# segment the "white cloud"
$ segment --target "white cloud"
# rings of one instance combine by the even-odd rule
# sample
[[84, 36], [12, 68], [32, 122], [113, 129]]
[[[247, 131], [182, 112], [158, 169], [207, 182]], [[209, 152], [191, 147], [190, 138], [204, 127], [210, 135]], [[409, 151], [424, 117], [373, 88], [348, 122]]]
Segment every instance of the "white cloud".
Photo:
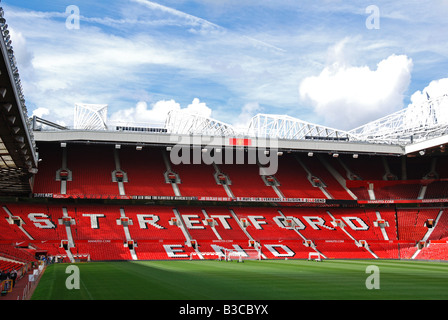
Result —
[[244, 105], [241, 111], [241, 112], [232, 124], [235, 128], [240, 129], [246, 129], [248, 126], [253, 116], [254, 116], [261, 111], [261, 108], [259, 104], [255, 102], [251, 102], [253, 103], [248, 103]]
[[117, 111], [110, 116], [109, 121], [116, 122], [134, 124], [142, 123], [149, 124], [155, 124], [164, 123], [167, 115], [171, 110], [180, 110], [180, 105], [173, 100], [161, 100], [152, 105], [149, 109], [147, 103], [143, 101], [138, 102], [134, 108], [130, 108]]
[[142, 124], [164, 124], [164, 123], [169, 112], [173, 110], [181, 110], [190, 113], [199, 114], [207, 117], [211, 117], [212, 109], [207, 106], [206, 103], [202, 102], [196, 97], [186, 108], [181, 108], [180, 104], [173, 100], [159, 100], [148, 108], [148, 104], [143, 101], [138, 102], [135, 107], [117, 111], [112, 114], [109, 118], [109, 122], [115, 122], [126, 123], [135, 125]]
[[[428, 86], [421, 91], [419, 90], [412, 94], [411, 98], [411, 102], [406, 110], [406, 121], [411, 125], [417, 126], [424, 125], [431, 121], [435, 116], [439, 125], [448, 123], [448, 106], [447, 99], [440, 100], [436, 98], [443, 96], [448, 96], [448, 78], [444, 78], [437, 80], [431, 81]], [[426, 106], [425, 102], [429, 99], [435, 99], [431, 109], [422, 110], [421, 106]]]
[[[421, 71], [424, 78], [433, 77], [434, 65], [439, 66], [446, 64], [446, 38], [444, 12], [439, 5], [428, 8], [421, 4], [405, 7], [395, 3], [381, 6], [382, 17], [396, 12], [414, 21], [417, 16], [421, 24], [408, 25], [392, 19], [389, 28], [381, 28], [381, 34], [365, 30], [365, 8], [354, 2], [340, 2], [325, 6], [288, 0], [280, 6], [270, 1], [261, 1], [253, 11], [252, 3], [230, 0], [232, 4], [210, 1], [192, 6], [186, 2], [161, 4], [147, 0], [133, 0], [116, 6], [117, 1], [100, 4], [81, 6], [81, 29], [68, 31], [65, 25], [66, 14], [60, 7], [45, 1], [45, 12], [38, 6], [30, 5], [26, 9], [17, 4], [6, 7], [8, 24], [17, 31], [12, 38], [29, 111], [43, 106], [51, 111], [48, 120], [71, 122], [73, 118], [73, 106], [78, 101], [109, 104], [109, 114], [119, 114], [134, 121], [147, 121], [137, 113], [136, 101], [184, 101], [185, 97], [197, 96], [206, 101], [213, 101], [213, 111], [200, 101], [192, 102], [191, 110], [199, 109], [221, 121], [242, 125], [252, 114], [244, 109], [248, 101], [256, 101], [263, 105], [268, 113], [287, 113], [314, 122], [350, 128], [401, 108], [403, 89], [409, 76], [406, 59], [400, 60], [393, 71], [393, 64], [372, 70], [377, 62], [393, 53], [406, 52], [416, 65], [413, 77], [417, 79]], [[141, 102], [140, 108], [149, 121], [160, 121], [165, 112], [157, 112], [157, 106]], [[297, 88], [301, 81], [311, 75], [317, 75], [303, 81], [304, 108], [297, 108], [299, 97]], [[390, 80], [390, 87], [398, 93], [395, 97], [376, 83], [388, 83], [382, 80]], [[344, 80], [348, 81], [347, 87], [339, 88], [339, 96], [328, 91]], [[336, 39], [344, 39], [333, 47], [326, 62], [325, 50]], [[363, 83], [375, 90], [359, 90]], [[366, 97], [356, 100], [356, 94]]]
[[303, 100], [311, 103], [316, 113], [324, 119], [327, 125], [340, 129], [348, 130], [396, 111], [402, 108], [404, 94], [408, 87], [411, 78], [412, 60], [404, 55], [392, 55], [377, 64], [376, 70], [372, 70], [366, 66], [357, 67], [347, 66], [343, 63], [336, 62], [329, 66], [325, 67], [319, 75], [306, 78], [300, 83], [300, 95]]
[[421, 103], [422, 101], [427, 100], [428, 96], [431, 98], [435, 98], [443, 95], [448, 94], [448, 78], [442, 78], [444, 79], [435, 80], [430, 82], [428, 86], [426, 87], [421, 91], [419, 90], [412, 94], [411, 99], [411, 104], [417, 105]]
[[186, 109], [186, 111], [190, 113], [197, 114], [207, 117], [211, 117], [212, 111], [206, 104], [207, 103], [200, 102], [198, 98], [194, 98], [194, 99], [191, 104], [188, 105]]
[[36, 109], [35, 109], [32, 114], [32, 116], [36, 116], [40, 118], [44, 117], [45, 116], [50, 114], [50, 110], [47, 108], [41, 107]]
[[152, 10], [166, 13], [172, 15], [189, 22], [193, 27], [198, 25], [202, 27], [217, 29], [221, 29], [222, 28], [206, 20], [186, 13], [166, 6], [151, 1], [145, 0], [132, 0], [132, 2], [138, 3]]

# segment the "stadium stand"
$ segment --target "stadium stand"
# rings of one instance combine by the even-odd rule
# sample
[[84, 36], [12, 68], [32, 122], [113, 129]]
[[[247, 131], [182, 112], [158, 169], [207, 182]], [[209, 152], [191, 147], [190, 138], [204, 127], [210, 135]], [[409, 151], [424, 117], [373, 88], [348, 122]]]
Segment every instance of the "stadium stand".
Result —
[[57, 171], [62, 168], [62, 153], [61, 149], [54, 144], [42, 144], [39, 148], [40, 155], [42, 160], [40, 164], [39, 169], [35, 177], [34, 188], [34, 193], [52, 193], [56, 194], [61, 193], [61, 184], [57, 177]]
[[127, 172], [127, 180], [124, 184], [125, 193], [128, 195], [142, 196], [146, 195], [161, 196], [175, 196], [172, 185], [166, 182], [164, 174], [167, 170], [163, 160], [163, 150], [156, 148], [139, 150], [134, 147], [128, 146], [121, 146], [118, 152], [122, 171]]
[[[431, 159], [409, 159], [405, 174], [402, 161], [392, 157], [367, 157], [358, 160], [348, 156], [333, 157], [329, 155], [309, 156], [305, 153], [286, 153], [279, 157], [279, 168], [273, 177], [262, 177], [256, 164], [221, 164], [217, 165], [195, 164], [173, 164], [165, 148], [153, 147], [140, 150], [132, 146], [117, 146], [112, 144], [66, 143], [39, 143], [42, 160], [42, 169], [34, 178], [35, 200], [22, 203], [15, 201], [3, 202], [1, 207], [0, 238], [3, 248], [10, 246], [18, 252], [26, 251], [27, 261], [31, 261], [43, 253], [71, 261], [161, 259], [215, 259], [209, 252], [240, 251], [258, 249], [264, 258], [273, 259], [293, 258], [306, 260], [310, 253], [318, 252], [328, 259], [448, 259], [443, 253], [447, 239], [446, 228], [448, 221], [442, 209], [430, 203], [407, 208], [399, 203], [411, 203], [425, 199], [437, 199], [446, 197], [448, 193], [444, 186], [447, 173]], [[227, 180], [221, 185], [219, 174], [224, 174]], [[70, 171], [62, 180], [61, 170]], [[300, 199], [295, 202], [281, 202], [286, 199]], [[403, 171], [400, 177], [391, 172]], [[66, 188], [61, 186], [65, 178]], [[239, 203], [238, 199], [250, 199]]]
[[187, 197], [195, 197], [199, 196], [210, 197], [226, 197], [228, 196], [222, 185], [219, 185], [215, 179], [215, 171], [212, 165], [188, 164], [180, 164], [178, 165], [171, 165], [174, 172], [178, 173], [181, 182], [178, 186], [180, 195]]
[[[1, 92], [0, 141], [2, 149], [0, 165], [0, 270], [17, 269], [20, 278], [35, 270], [43, 257], [63, 262], [92, 261], [139, 260], [215, 259], [229, 252], [244, 255], [248, 258], [278, 259], [310, 259], [310, 255], [317, 254], [326, 259], [405, 259], [448, 260], [448, 170], [445, 146], [439, 143], [424, 149], [402, 154], [403, 146], [395, 142], [350, 141], [350, 135], [297, 121], [281, 124], [288, 134], [296, 127], [317, 135], [298, 138], [299, 132], [285, 138], [275, 136], [281, 131], [275, 119], [270, 118], [275, 138], [286, 145], [277, 155], [278, 165], [274, 174], [261, 174], [262, 164], [248, 161], [249, 148], [257, 139], [236, 137], [228, 128], [206, 118], [204, 131], [180, 132], [178, 137], [204, 136], [208, 138], [216, 136], [223, 139], [222, 147], [231, 147], [233, 163], [196, 163], [191, 153], [188, 163], [177, 163], [170, 158], [171, 141], [167, 129], [141, 128], [137, 130], [110, 130], [71, 132], [68, 128], [45, 121], [45, 125], [54, 126], [47, 133], [39, 128], [30, 128], [31, 119], [22, 118], [27, 112], [21, 101], [4, 100], [7, 91], [22, 90], [13, 86], [21, 81], [7, 77], [17, 68], [4, 62], [15, 62], [10, 49], [7, 59], [0, 59]], [[236, 162], [238, 152], [244, 155], [243, 163]], [[209, 137], [210, 126], [217, 126]], [[334, 152], [336, 148], [344, 149], [341, 153]], [[330, 132], [322, 137], [318, 132]], [[33, 141], [34, 134], [41, 138]]]
[[[307, 123], [290, 117], [263, 115], [255, 116], [246, 133], [238, 133], [229, 126], [212, 119], [183, 114], [181, 118], [173, 114], [168, 117], [164, 128], [123, 127], [109, 128], [104, 124], [100, 130], [73, 130], [39, 118], [41, 126], [29, 127], [39, 119], [25, 119], [26, 109], [22, 101], [7, 101], [0, 120], [19, 119], [17, 127], [1, 126], [2, 159], [12, 159], [1, 163], [0, 196], [0, 267], [21, 266], [26, 269], [44, 256], [56, 257], [62, 261], [181, 259], [215, 259], [213, 253], [236, 252], [258, 252], [266, 259], [307, 259], [315, 252], [328, 259], [434, 259], [447, 260], [448, 226], [448, 169], [446, 165], [446, 149], [443, 143], [427, 144], [426, 137], [446, 136], [446, 131], [429, 130], [414, 138], [426, 143], [420, 150], [411, 142], [414, 151], [406, 151], [402, 141], [408, 139], [410, 129], [406, 127], [405, 135], [391, 140], [383, 139], [380, 131], [363, 137], [363, 132], [345, 132]], [[188, 144], [182, 152], [189, 152], [187, 163], [172, 161], [170, 152], [176, 138], [198, 138], [200, 145]], [[197, 162], [194, 157], [209, 152], [203, 145], [201, 138], [219, 145], [212, 154], [230, 155], [233, 161]], [[274, 173], [266, 173], [259, 154], [255, 162], [248, 158], [259, 146], [264, 155], [277, 155], [278, 164]], [[14, 58], [0, 60], [4, 69], [10, 70], [1, 74], [6, 91], [10, 91], [18, 81], [9, 77], [15, 69]], [[258, 139], [273, 139], [284, 147], [267, 149]], [[431, 100], [433, 111], [446, 97]], [[18, 131], [27, 133], [26, 137], [13, 137]]]
[[[1, 237], [2, 247], [22, 251], [26, 248], [28, 258], [43, 253], [68, 259], [83, 260], [82, 256], [92, 260], [173, 259], [189, 259], [191, 252], [212, 252], [223, 248], [232, 249], [236, 246], [242, 250], [257, 247], [265, 257], [306, 259], [309, 252], [318, 251], [327, 258], [341, 258], [370, 259], [374, 258], [409, 259], [417, 252], [419, 241], [436, 241], [434, 245], [424, 247], [421, 257], [431, 257], [431, 248], [435, 250], [434, 256], [440, 257], [440, 251], [447, 238], [446, 227], [447, 219], [442, 210], [430, 208], [417, 210], [407, 209], [392, 210], [388, 209], [336, 208], [276, 207], [221, 207], [181, 206], [177, 207], [136, 205], [97, 205], [73, 204], [69, 206], [54, 204], [25, 206], [15, 203], [8, 203], [2, 205]], [[5, 243], [18, 243], [22, 249]]]
[[290, 198], [322, 198], [326, 196], [319, 187], [313, 186], [306, 172], [302, 166], [300, 166], [296, 158], [287, 154], [279, 158], [279, 167], [276, 176], [280, 184], [279, 188], [285, 197]]
[[91, 197], [107, 197], [119, 195], [118, 186], [112, 182], [112, 173], [115, 168], [113, 149], [107, 145], [85, 145], [81, 146], [76, 144], [67, 144], [67, 167], [72, 173], [72, 181], [67, 181], [67, 194], [72, 196], [77, 195], [85, 195]]
[[276, 198], [280, 197], [275, 192], [271, 186], [267, 186], [259, 174], [259, 166], [254, 164], [223, 164], [219, 165], [220, 171], [228, 176], [231, 182], [230, 187], [232, 194], [236, 197], [253, 197]]

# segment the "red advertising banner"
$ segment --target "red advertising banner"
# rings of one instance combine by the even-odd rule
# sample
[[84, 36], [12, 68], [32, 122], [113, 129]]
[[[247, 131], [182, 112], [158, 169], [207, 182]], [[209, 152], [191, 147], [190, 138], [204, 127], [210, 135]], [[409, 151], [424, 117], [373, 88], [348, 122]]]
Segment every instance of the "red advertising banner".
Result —
[[230, 138], [229, 141], [229, 145], [236, 146], [250, 146], [252, 145], [252, 141], [251, 139], [243, 138]]

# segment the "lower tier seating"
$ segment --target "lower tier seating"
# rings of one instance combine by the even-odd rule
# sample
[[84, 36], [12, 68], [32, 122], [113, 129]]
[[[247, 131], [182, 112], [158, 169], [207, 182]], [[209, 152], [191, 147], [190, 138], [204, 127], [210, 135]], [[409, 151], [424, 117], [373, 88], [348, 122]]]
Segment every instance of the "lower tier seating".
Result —
[[448, 210], [438, 208], [417, 210], [380, 208], [374, 209], [352, 208], [252, 207], [238, 206], [224, 207], [126, 205], [122, 206], [114, 205], [71, 204], [66, 206], [59, 204], [30, 204], [5, 203], [0, 206], [0, 252], [28, 261], [33, 253], [41, 252], [67, 259], [81, 259], [86, 256], [91, 260], [126, 260], [212, 258], [214, 257], [200, 254], [230, 250], [245, 252], [258, 248], [264, 257], [270, 259], [307, 259], [310, 252], [318, 252], [329, 259], [371, 259], [376, 258], [399, 259], [437, 259], [448, 260], [448, 253], [445, 249], [448, 236]]

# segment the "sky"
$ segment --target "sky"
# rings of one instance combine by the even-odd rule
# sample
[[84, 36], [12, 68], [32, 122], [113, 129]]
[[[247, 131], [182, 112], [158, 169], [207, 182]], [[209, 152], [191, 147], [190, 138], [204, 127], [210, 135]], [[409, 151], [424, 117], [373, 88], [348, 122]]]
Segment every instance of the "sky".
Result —
[[205, 0], [199, 1], [175, 0], [111, 0], [107, 1], [67, 0], [3, 0], [0, 4], [4, 9], [29, 113], [68, 126], [73, 125], [75, 103], [108, 104], [108, 121], [152, 125], [163, 124], [169, 110], [184, 110], [198, 113], [238, 127], [245, 127], [253, 116], [259, 113], [286, 115], [310, 122], [343, 130], [349, 130], [402, 109], [423, 96], [448, 92], [448, 0], [387, 1], [371, 0]]

